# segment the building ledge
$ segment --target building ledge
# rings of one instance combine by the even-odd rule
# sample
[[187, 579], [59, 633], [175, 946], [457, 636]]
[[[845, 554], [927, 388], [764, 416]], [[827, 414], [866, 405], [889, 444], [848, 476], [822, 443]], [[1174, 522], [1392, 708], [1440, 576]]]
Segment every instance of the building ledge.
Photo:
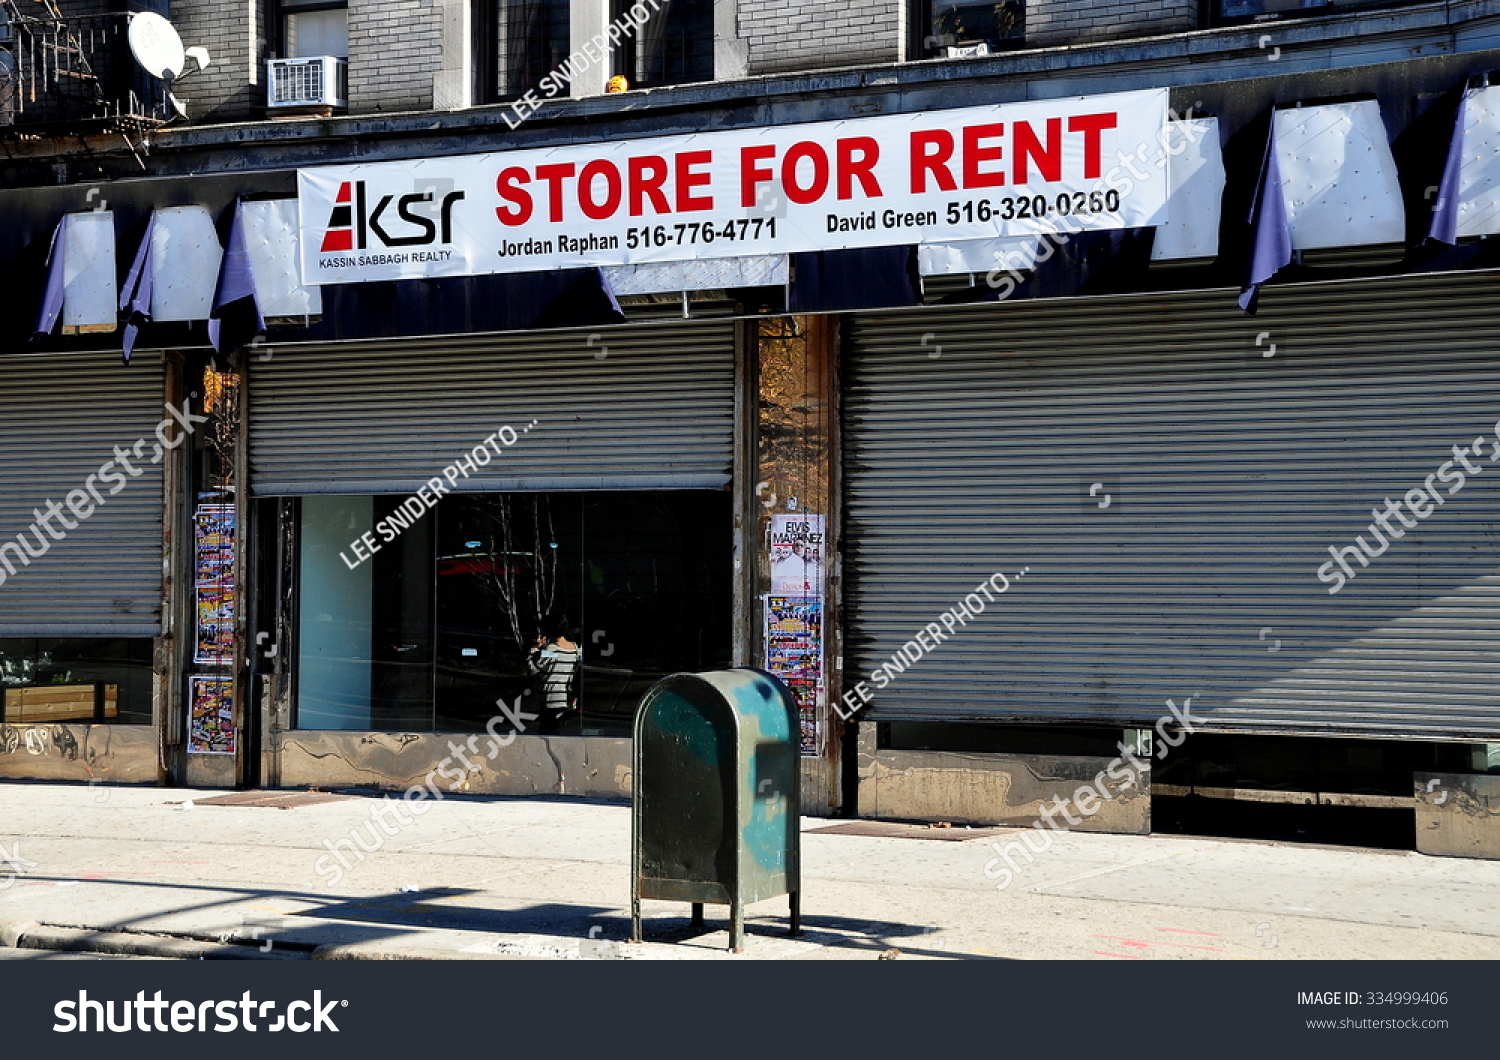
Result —
[[[582, 98], [547, 99], [521, 124], [509, 105], [175, 127], [148, 135], [152, 171], [163, 174], [184, 171], [168, 157], [232, 150], [240, 154], [231, 168], [246, 168], [245, 149], [263, 149], [267, 156], [250, 168], [284, 168], [360, 159], [359, 141], [381, 144], [370, 159], [401, 157], [403, 140], [427, 156], [576, 142], [580, 125], [590, 126], [591, 138], [615, 139], [826, 120], [882, 113], [909, 113], [977, 103], [1054, 98], [1151, 87], [1173, 87], [1375, 65], [1414, 58], [1478, 51], [1500, 46], [1500, 0], [1454, 0], [1389, 11], [1370, 11], [1129, 39], [1023, 50], [973, 59], [932, 59], [793, 74], [772, 74]], [[126, 153], [123, 142], [102, 137], [85, 145], [76, 139], [27, 144], [26, 161], [46, 161], [74, 156]], [[959, 101], [952, 92], [959, 82], [970, 87]], [[354, 149], [329, 154], [329, 144], [347, 144]]]

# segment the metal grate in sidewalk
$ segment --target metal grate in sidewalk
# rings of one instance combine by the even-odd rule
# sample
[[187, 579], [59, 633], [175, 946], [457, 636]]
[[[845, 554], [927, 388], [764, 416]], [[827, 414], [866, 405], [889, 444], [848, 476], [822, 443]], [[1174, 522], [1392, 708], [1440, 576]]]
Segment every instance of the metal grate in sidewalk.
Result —
[[262, 807], [284, 809], [352, 799], [360, 796], [317, 791], [268, 791], [256, 790], [192, 800], [196, 806]]

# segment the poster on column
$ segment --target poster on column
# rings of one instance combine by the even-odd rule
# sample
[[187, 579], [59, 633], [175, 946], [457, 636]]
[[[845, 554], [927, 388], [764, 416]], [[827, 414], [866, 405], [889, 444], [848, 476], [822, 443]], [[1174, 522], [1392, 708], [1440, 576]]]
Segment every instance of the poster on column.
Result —
[[234, 755], [236, 735], [233, 717], [233, 678], [218, 676], [192, 676], [190, 682], [188, 741], [187, 753]]
[[236, 603], [236, 588], [234, 580], [234, 546], [235, 510], [233, 505], [215, 505], [199, 504], [194, 515], [194, 578], [196, 629], [194, 661], [200, 664], [229, 663], [234, 659], [234, 634]]
[[824, 698], [822, 601], [818, 598], [772, 596], [766, 599], [766, 670], [775, 675], [787, 685], [797, 702], [800, 725], [800, 752], [803, 757], [814, 757], [822, 753], [822, 709]]
[[824, 515], [772, 515], [770, 555], [771, 594], [775, 596], [822, 597], [823, 591]]

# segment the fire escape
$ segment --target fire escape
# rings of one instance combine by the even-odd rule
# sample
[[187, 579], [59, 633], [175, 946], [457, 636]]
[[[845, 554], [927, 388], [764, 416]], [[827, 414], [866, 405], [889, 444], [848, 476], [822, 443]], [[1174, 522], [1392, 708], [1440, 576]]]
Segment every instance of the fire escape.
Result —
[[130, 15], [124, 12], [66, 17], [55, 0], [0, 0], [0, 136], [73, 134], [91, 132], [139, 133], [162, 126], [177, 117], [166, 84], [146, 73], [134, 62], [126, 36]]

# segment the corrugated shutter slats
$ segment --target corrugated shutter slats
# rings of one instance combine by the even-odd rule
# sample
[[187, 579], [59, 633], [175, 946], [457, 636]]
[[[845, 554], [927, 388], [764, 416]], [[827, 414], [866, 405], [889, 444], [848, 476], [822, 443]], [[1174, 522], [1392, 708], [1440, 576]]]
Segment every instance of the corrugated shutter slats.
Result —
[[[874, 696], [873, 718], [1153, 724], [1171, 697], [1222, 730], [1500, 739], [1500, 284], [1496, 274], [1474, 272], [1267, 289], [1254, 319], [1239, 314], [1231, 291], [1027, 302], [858, 315], [847, 329], [846, 466], [851, 661], [862, 678], [991, 572], [1031, 571], [981, 617]], [[1315, 574], [1333, 546], [1352, 545], [1387, 496], [1397, 499], [1480, 435], [1486, 438], [1482, 471], [1334, 596]]]
[[519, 432], [536, 420], [532, 431], [454, 488], [473, 491], [608, 489], [724, 488], [730, 481], [733, 443], [735, 326], [731, 320], [660, 326], [647, 325], [481, 338], [415, 339], [379, 345], [277, 348], [252, 356], [250, 403], [252, 489], [257, 496], [412, 492], [506, 424]]
[[[0, 547], [24, 532], [37, 549], [30, 527], [49, 499], [60, 505], [122, 447], [141, 473], [111, 497], [108, 484], [94, 483], [104, 500], [85, 521], [77, 521], [65, 507], [64, 514], [78, 525], [27, 566], [19, 566], [12, 550], [5, 553], [17, 569], [0, 588], [0, 637], [154, 636], [159, 632], [163, 564], [162, 466], [149, 463], [155, 429], [164, 416], [161, 355], [139, 351], [129, 367], [121, 366], [118, 354], [22, 356], [0, 354]], [[129, 452], [143, 438], [145, 459], [131, 459]], [[50, 523], [61, 531], [65, 526], [54, 518]]]

